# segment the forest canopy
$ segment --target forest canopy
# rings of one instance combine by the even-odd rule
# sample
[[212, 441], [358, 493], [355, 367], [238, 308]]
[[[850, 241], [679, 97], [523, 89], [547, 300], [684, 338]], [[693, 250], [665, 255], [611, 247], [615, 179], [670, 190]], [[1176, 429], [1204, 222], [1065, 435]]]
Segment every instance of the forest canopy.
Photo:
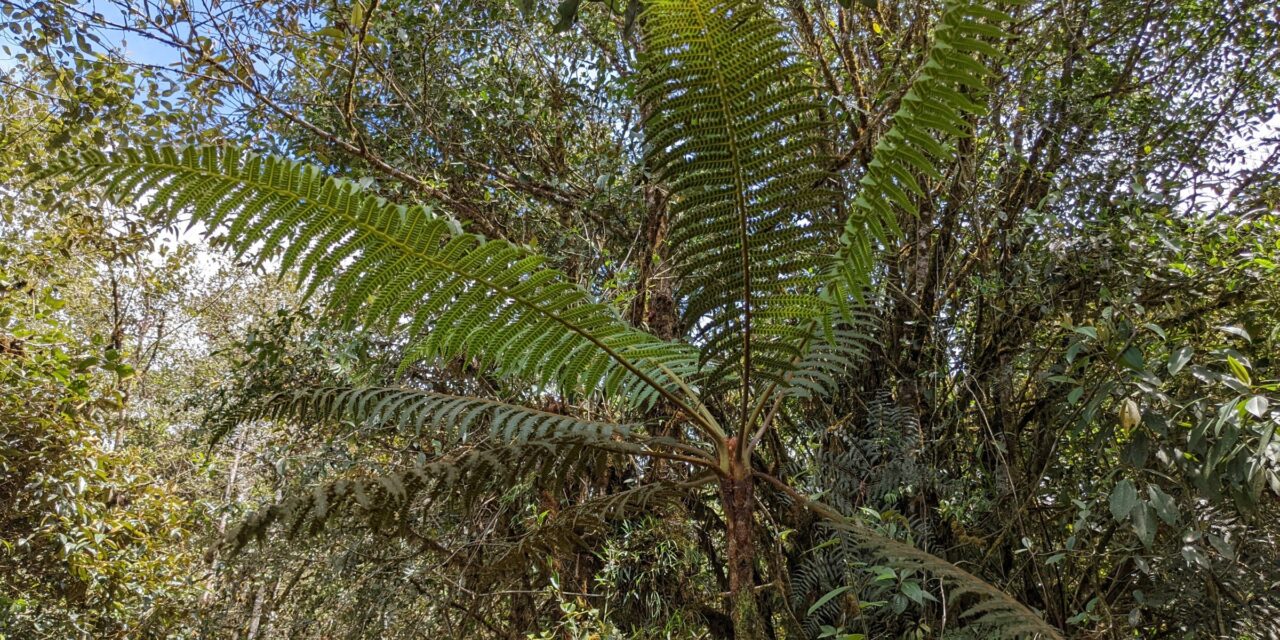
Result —
[[1267, 1], [1137, 0], [274, 0], [0, 0], [0, 640], [71, 638], [646, 638], [769, 639], [1190, 638], [1280, 640], [1280, 7]]

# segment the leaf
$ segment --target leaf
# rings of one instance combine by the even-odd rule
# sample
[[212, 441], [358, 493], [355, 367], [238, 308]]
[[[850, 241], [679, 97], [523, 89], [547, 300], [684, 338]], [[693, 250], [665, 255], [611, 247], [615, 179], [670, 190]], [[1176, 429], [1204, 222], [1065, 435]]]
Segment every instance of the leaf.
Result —
[[1241, 327], [1224, 325], [1216, 327], [1219, 330], [1242, 338], [1247, 341], [1251, 341], [1251, 338], [1247, 331]]
[[641, 82], [636, 89], [643, 103], [665, 105], [646, 119], [646, 161], [658, 181], [671, 184], [669, 244], [681, 314], [694, 330], [708, 367], [701, 391], [711, 396], [738, 387], [740, 403], [750, 397], [751, 382], [784, 383], [823, 321], [830, 325], [839, 296], [824, 296], [814, 271], [826, 272], [832, 263], [824, 249], [835, 244], [839, 230], [823, 213], [838, 209], [840, 193], [831, 187], [836, 177], [818, 136], [824, 106], [809, 97], [817, 95], [780, 25], [761, 4], [650, 0], [640, 24], [646, 48], [639, 57]]
[[1136, 347], [1129, 347], [1122, 355], [1121, 360], [1126, 366], [1135, 371], [1141, 371], [1144, 366], [1144, 358], [1141, 350]]
[[811, 615], [832, 599], [851, 589], [851, 586], [846, 585], [829, 591], [816, 601], [808, 610], [806, 615]]
[[1145, 547], [1150, 548], [1154, 541], [1157, 525], [1154, 514], [1150, 506], [1140, 503], [1135, 506], [1132, 514], [1133, 518], [1133, 529]]
[[1078, 341], [1072, 341], [1066, 353], [1065, 358], [1068, 363], [1072, 363], [1075, 359], [1084, 349], [1084, 345]]
[[1269, 405], [1269, 401], [1266, 397], [1259, 395], [1254, 395], [1247, 400], [1244, 406], [1246, 411], [1258, 418], [1265, 418]]
[[1170, 355], [1167, 367], [1170, 374], [1176, 374], [1189, 362], [1194, 352], [1193, 348], [1189, 346], [1183, 346], [1173, 351]]
[[332, 27], [323, 28], [315, 32], [316, 35], [329, 37], [338, 40], [344, 40], [347, 36], [346, 32], [336, 27]]
[[1094, 339], [1098, 339], [1098, 334], [1096, 328], [1091, 326], [1078, 326], [1073, 328], [1074, 332], [1087, 336]]
[[1083, 387], [1074, 387], [1069, 393], [1067, 397], [1068, 403], [1074, 406], [1078, 403], [1082, 396], [1084, 391]]
[[1158, 487], [1154, 485], [1148, 485], [1147, 490], [1150, 499], [1150, 503], [1154, 508], [1157, 515], [1167, 524], [1171, 526], [1175, 525], [1179, 518], [1179, 512], [1174, 499]]
[[931, 595], [924, 591], [918, 582], [914, 581], [906, 581], [901, 586], [902, 593], [919, 605], [923, 605], [927, 598], [932, 599]]
[[523, 377], [540, 384], [554, 383], [568, 393], [604, 392], [648, 404], [660, 395], [685, 405], [677, 378], [694, 373], [697, 353], [687, 346], [663, 343], [626, 325], [613, 310], [545, 264], [545, 258], [513, 244], [463, 232], [457, 222], [430, 205], [400, 206], [364, 191], [351, 181], [329, 177], [319, 168], [282, 158], [244, 153], [235, 148], [187, 147], [119, 151], [110, 156], [93, 150], [64, 160], [48, 170], [105, 185], [110, 194], [154, 190], [157, 196], [146, 205], [149, 211], [168, 216], [184, 209], [210, 229], [226, 228], [227, 245], [241, 256], [252, 252], [260, 263], [280, 249], [280, 270], [296, 269], [308, 296], [326, 285], [329, 305], [345, 323], [376, 327], [401, 326], [412, 339], [403, 364], [456, 357], [477, 358], [503, 375]]
[[1167, 340], [1167, 336], [1163, 329], [1158, 325], [1154, 323], [1145, 323], [1143, 326], [1159, 336], [1163, 340]]
[[1228, 354], [1227, 362], [1230, 369], [1235, 377], [1246, 385], [1251, 385], [1251, 377], [1246, 367], [1238, 360], [1232, 356]]
[[1111, 493], [1109, 503], [1111, 513], [1116, 521], [1124, 521], [1139, 502], [1136, 489], [1130, 480], [1124, 479], [1117, 484]]

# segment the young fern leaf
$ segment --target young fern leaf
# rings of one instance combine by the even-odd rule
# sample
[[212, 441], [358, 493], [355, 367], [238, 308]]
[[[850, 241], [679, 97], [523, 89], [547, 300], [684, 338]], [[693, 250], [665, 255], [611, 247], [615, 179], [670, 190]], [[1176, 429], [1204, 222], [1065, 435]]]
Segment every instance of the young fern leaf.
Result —
[[970, 95], [983, 93], [990, 70], [978, 59], [983, 56], [999, 60], [1005, 57], [988, 41], [1009, 38], [1002, 25], [1012, 19], [1005, 13], [962, 0], [947, 3], [939, 24], [935, 27], [929, 56], [892, 117], [891, 129], [876, 143], [868, 169], [860, 181], [841, 238], [841, 258], [828, 283], [837, 302], [856, 295], [867, 286], [875, 261], [875, 243], [882, 243], [898, 233], [898, 215], [916, 215], [919, 211], [914, 199], [926, 197], [919, 176], [941, 181], [944, 168], [954, 157], [954, 148], [936, 138], [970, 137], [973, 130], [968, 118], [984, 115], [988, 109]]
[[740, 385], [745, 404], [752, 380], [777, 383], [802, 355], [797, 346], [809, 337], [804, 327], [824, 317], [827, 303], [817, 295], [824, 258], [839, 232], [829, 222], [838, 202], [831, 159], [821, 153], [820, 107], [777, 23], [756, 3], [731, 0], [657, 0], [650, 2], [641, 18], [644, 46], [639, 56], [642, 81], [637, 90], [642, 101], [653, 106], [645, 123], [647, 163], [671, 190], [671, 257], [680, 277], [679, 297], [686, 325], [694, 328], [705, 361], [712, 363], [704, 387], [709, 394]]
[[349, 322], [361, 317], [370, 325], [403, 326], [418, 343], [409, 353], [425, 359], [476, 358], [502, 374], [518, 376], [569, 394], [603, 391], [642, 406], [663, 395], [683, 407], [692, 401], [671, 376], [689, 376], [696, 370], [696, 353], [690, 347], [663, 342], [625, 324], [613, 310], [599, 303], [557, 271], [544, 266], [544, 258], [507, 242], [464, 232], [453, 219], [435, 213], [431, 206], [399, 206], [367, 193], [350, 181], [324, 176], [318, 168], [277, 157], [255, 155], [232, 148], [135, 149], [110, 155], [92, 151], [56, 163], [46, 174], [60, 173], [105, 185], [114, 194], [149, 194], [145, 208], [168, 212], [186, 211], [213, 231], [224, 227], [228, 243], [240, 254], [256, 252], [261, 263], [282, 249], [282, 269], [296, 268], [309, 293], [323, 285], [330, 288], [329, 304]]
[[429, 434], [447, 447], [474, 442], [482, 438], [497, 444], [519, 444], [536, 440], [569, 440], [584, 438], [592, 440], [629, 439], [635, 431], [635, 426], [586, 420], [481, 398], [458, 396], [405, 388], [389, 387], [356, 388], [350, 387], [320, 387], [276, 393], [266, 399], [259, 416], [307, 421], [342, 420], [379, 429], [412, 430], [415, 435]]

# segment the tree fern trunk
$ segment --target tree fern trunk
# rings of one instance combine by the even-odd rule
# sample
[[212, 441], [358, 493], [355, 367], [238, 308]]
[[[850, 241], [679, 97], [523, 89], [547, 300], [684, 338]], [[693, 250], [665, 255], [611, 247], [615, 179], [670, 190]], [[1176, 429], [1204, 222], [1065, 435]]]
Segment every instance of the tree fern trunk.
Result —
[[755, 554], [753, 528], [754, 484], [749, 470], [734, 457], [731, 475], [721, 480], [721, 490], [726, 522], [727, 553], [731, 611], [735, 640], [759, 640], [765, 638], [764, 627], [755, 594], [753, 563]]

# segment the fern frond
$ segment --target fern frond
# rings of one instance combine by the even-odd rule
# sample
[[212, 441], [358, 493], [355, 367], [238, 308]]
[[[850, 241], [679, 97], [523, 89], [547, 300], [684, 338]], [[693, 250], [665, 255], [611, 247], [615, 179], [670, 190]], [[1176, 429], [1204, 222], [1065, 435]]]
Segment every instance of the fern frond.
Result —
[[511, 544], [490, 555], [497, 558], [484, 567], [489, 571], [500, 571], [510, 567], [527, 565], [529, 557], [537, 553], [549, 553], [559, 549], [583, 547], [582, 538], [587, 535], [605, 533], [611, 523], [642, 514], [654, 515], [662, 508], [708, 484], [714, 478], [710, 473], [684, 482], [655, 482], [585, 500], [568, 507], [549, 518]]
[[575, 467], [589, 462], [590, 453], [613, 450], [612, 443], [585, 438], [542, 440], [475, 449], [431, 461], [419, 460], [406, 468], [375, 476], [340, 478], [268, 506], [247, 517], [225, 535], [224, 543], [236, 551], [254, 539], [262, 541], [272, 527], [283, 527], [291, 537], [302, 532], [319, 533], [331, 519], [343, 516], [364, 517], [375, 529], [403, 522], [411, 509], [423, 507], [456, 496], [468, 503], [488, 489], [509, 487], [528, 477], [555, 478], [566, 476]]
[[[999, 628], [1003, 637], [1037, 637], [1061, 640], [1062, 635], [1039, 615], [993, 585], [945, 560], [909, 544], [886, 536], [853, 519], [844, 516], [830, 507], [793, 493], [809, 509], [825, 519], [824, 526], [847, 537], [848, 543], [898, 569], [921, 571], [945, 582], [949, 586], [948, 595], [954, 601], [969, 599], [972, 603], [964, 607], [961, 616], [972, 624], [993, 626]], [[822, 580], [820, 575], [815, 582]]]
[[[789, 396], [801, 398], [814, 397], [830, 397], [838, 388], [841, 382], [853, 367], [867, 358], [875, 341], [874, 319], [872, 315], [861, 310], [854, 311], [854, 305], [849, 304], [850, 311], [845, 322], [836, 325], [833, 317], [824, 323], [813, 325], [813, 335], [800, 346], [803, 355], [785, 376], [785, 383], [779, 391]], [[833, 309], [829, 311], [834, 317], [837, 312]]]
[[797, 322], [824, 318], [827, 303], [817, 294], [825, 246], [834, 241], [837, 229], [829, 222], [838, 202], [831, 159], [821, 154], [820, 107], [813, 99], [814, 92], [776, 23], [758, 4], [733, 0], [657, 0], [648, 4], [641, 21], [645, 46], [639, 57], [642, 81], [638, 91], [641, 100], [653, 106], [645, 125], [648, 164], [671, 189], [671, 257], [680, 277], [680, 298], [686, 325], [693, 327], [710, 368], [706, 387], [710, 394], [741, 383], [744, 404], [753, 378], [776, 383], [801, 355], [797, 346], [807, 337]]
[[613, 310], [601, 304], [559, 272], [546, 267], [544, 258], [507, 242], [464, 232], [453, 219], [436, 213], [431, 206], [395, 205], [362, 190], [354, 182], [323, 176], [318, 168], [276, 157], [254, 155], [235, 149], [161, 149], [128, 150], [110, 155], [92, 151], [58, 162], [49, 171], [107, 185], [113, 194], [147, 194], [146, 208], [171, 212], [186, 210], [212, 230], [225, 226], [228, 242], [240, 254], [256, 252], [261, 263], [282, 248], [281, 267], [297, 269], [308, 293], [323, 285], [331, 286], [329, 303], [348, 323], [360, 317], [372, 325], [402, 325], [420, 342], [409, 352], [423, 358], [475, 357], [502, 373], [557, 386], [565, 394], [602, 390], [644, 404], [663, 394], [682, 406], [690, 402], [672, 377], [693, 375], [697, 356], [690, 347], [666, 343], [626, 325]]
[[447, 446], [472, 442], [483, 436], [493, 443], [518, 444], [534, 440], [560, 439], [588, 437], [594, 440], [629, 439], [637, 426], [581, 419], [491, 400], [395, 387], [322, 387], [280, 392], [267, 398], [259, 412], [261, 417], [288, 418], [310, 421], [346, 420], [359, 425], [412, 431], [417, 436], [426, 432]]
[[926, 197], [919, 177], [941, 180], [944, 168], [954, 157], [954, 148], [942, 140], [973, 135], [968, 117], [985, 115], [987, 108], [970, 95], [983, 93], [990, 69], [980, 60], [983, 56], [999, 60], [1005, 57], [988, 41], [1009, 38], [1002, 25], [1012, 19], [1005, 13], [963, 0], [948, 3], [933, 33], [933, 42], [925, 63], [892, 117], [891, 129], [876, 143], [868, 169], [860, 181], [841, 238], [841, 259], [830, 286], [846, 294], [854, 294], [867, 285], [875, 261], [875, 243], [882, 243], [898, 233], [898, 216], [919, 214], [915, 199]]

